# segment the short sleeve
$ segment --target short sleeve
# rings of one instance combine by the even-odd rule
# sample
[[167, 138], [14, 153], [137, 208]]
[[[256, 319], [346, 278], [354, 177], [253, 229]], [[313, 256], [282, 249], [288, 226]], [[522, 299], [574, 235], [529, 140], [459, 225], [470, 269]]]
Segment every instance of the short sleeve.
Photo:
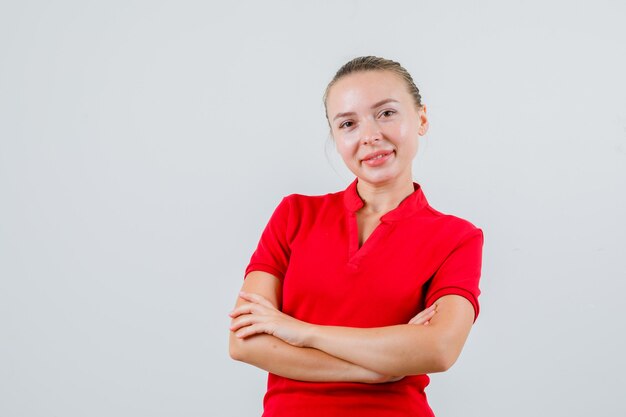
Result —
[[442, 264], [435, 273], [429, 285], [426, 295], [426, 307], [432, 305], [436, 300], [445, 295], [455, 294], [466, 298], [473, 305], [475, 314], [474, 322], [478, 316], [479, 310], [478, 296], [480, 295], [479, 284], [479, 280], [481, 275], [482, 255], [482, 251], [484, 240], [483, 232], [480, 228], [476, 228], [461, 240], [445, 259]]
[[263, 271], [272, 274], [282, 281], [287, 270], [291, 251], [288, 237], [288, 230], [290, 211], [289, 197], [284, 197], [274, 211], [261, 236], [256, 249], [252, 255], [249, 263], [245, 271], [245, 275], [252, 271]]

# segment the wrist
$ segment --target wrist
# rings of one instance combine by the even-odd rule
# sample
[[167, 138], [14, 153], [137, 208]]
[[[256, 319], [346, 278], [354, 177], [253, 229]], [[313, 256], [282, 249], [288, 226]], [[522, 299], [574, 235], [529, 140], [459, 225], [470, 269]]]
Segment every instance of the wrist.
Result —
[[384, 375], [367, 369], [362, 367], [362, 379], [360, 382], [371, 384], [378, 384], [394, 382], [401, 380], [404, 377], [396, 377]]
[[303, 347], [315, 348], [315, 342], [317, 338], [317, 334], [320, 330], [321, 326], [313, 324], [308, 324], [306, 330], [304, 334], [303, 345]]

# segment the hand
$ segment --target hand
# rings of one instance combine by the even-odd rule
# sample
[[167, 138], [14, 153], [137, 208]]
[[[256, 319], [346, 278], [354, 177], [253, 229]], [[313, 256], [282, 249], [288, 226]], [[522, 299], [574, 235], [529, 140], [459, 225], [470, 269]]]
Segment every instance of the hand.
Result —
[[312, 325], [296, 319], [278, 310], [274, 305], [261, 295], [252, 293], [240, 292], [239, 296], [248, 302], [237, 307], [229, 314], [232, 319], [230, 330], [234, 332], [236, 337], [244, 339], [253, 335], [264, 333], [275, 336], [292, 345], [299, 347], [304, 347], [307, 334]]
[[357, 382], [371, 384], [379, 384], [395, 382], [402, 380], [405, 376], [393, 376], [385, 375], [357, 365], [352, 365], [356, 368], [358, 368], [357, 375], [359, 376], [352, 382]]
[[399, 377], [393, 376], [387, 376], [380, 374], [376, 374], [376, 376], [368, 383], [377, 384], [396, 382], [401, 380], [405, 377], [403, 376], [397, 376]]
[[434, 304], [422, 311], [410, 320], [408, 324], [424, 325], [426, 326], [430, 324], [430, 319], [435, 315], [437, 308], [437, 304]]

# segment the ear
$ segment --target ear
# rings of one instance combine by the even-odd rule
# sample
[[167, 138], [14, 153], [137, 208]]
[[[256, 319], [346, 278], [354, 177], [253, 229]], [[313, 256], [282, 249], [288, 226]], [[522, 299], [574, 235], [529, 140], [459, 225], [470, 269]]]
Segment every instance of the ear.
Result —
[[429, 122], [427, 114], [427, 110], [425, 105], [423, 105], [418, 111], [418, 115], [420, 122], [420, 129], [419, 127], [418, 133], [420, 136], [424, 136], [427, 132], [429, 127]]

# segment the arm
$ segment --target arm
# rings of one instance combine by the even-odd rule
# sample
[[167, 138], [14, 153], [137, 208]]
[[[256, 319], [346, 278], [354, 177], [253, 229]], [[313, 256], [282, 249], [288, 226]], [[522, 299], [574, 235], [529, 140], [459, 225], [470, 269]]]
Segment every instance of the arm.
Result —
[[429, 326], [417, 326], [410, 324], [368, 329], [324, 326], [311, 326], [306, 334], [305, 345], [319, 349], [335, 356], [369, 368], [377, 372], [404, 375], [411, 375], [446, 371], [455, 363], [470, 332], [474, 317], [474, 311], [470, 302], [464, 298], [456, 295], [449, 295], [441, 298], [436, 302], [437, 312], [431, 320]]
[[[237, 338], [231, 330], [230, 334], [229, 347], [230, 355], [233, 359], [251, 364], [272, 373], [285, 377], [302, 381], [316, 381], [320, 382], [333, 381], [376, 383], [392, 381], [398, 379], [383, 375], [334, 356], [311, 347], [296, 347], [274, 336], [267, 334], [256, 334], [246, 338]], [[276, 277], [268, 273], [259, 271], [254, 271], [249, 273], [244, 282], [242, 291], [253, 292], [262, 296], [270, 306], [277, 310], [281, 300], [281, 283]], [[236, 309], [248, 302], [240, 297], [237, 301]]]
[[456, 295], [449, 295], [442, 297], [436, 302], [437, 314], [433, 315], [427, 326], [415, 326], [413, 320], [409, 324], [376, 328], [356, 328], [313, 325], [296, 320], [270, 307], [262, 298], [255, 294], [243, 294], [248, 303], [243, 304], [234, 311], [234, 316], [239, 318], [235, 323], [234, 329], [238, 337], [244, 338], [261, 333], [273, 334], [293, 345], [318, 349], [336, 357], [385, 375], [411, 375], [444, 371], [450, 368], [459, 355], [471, 328], [474, 317], [474, 311], [470, 302], [464, 298]]

